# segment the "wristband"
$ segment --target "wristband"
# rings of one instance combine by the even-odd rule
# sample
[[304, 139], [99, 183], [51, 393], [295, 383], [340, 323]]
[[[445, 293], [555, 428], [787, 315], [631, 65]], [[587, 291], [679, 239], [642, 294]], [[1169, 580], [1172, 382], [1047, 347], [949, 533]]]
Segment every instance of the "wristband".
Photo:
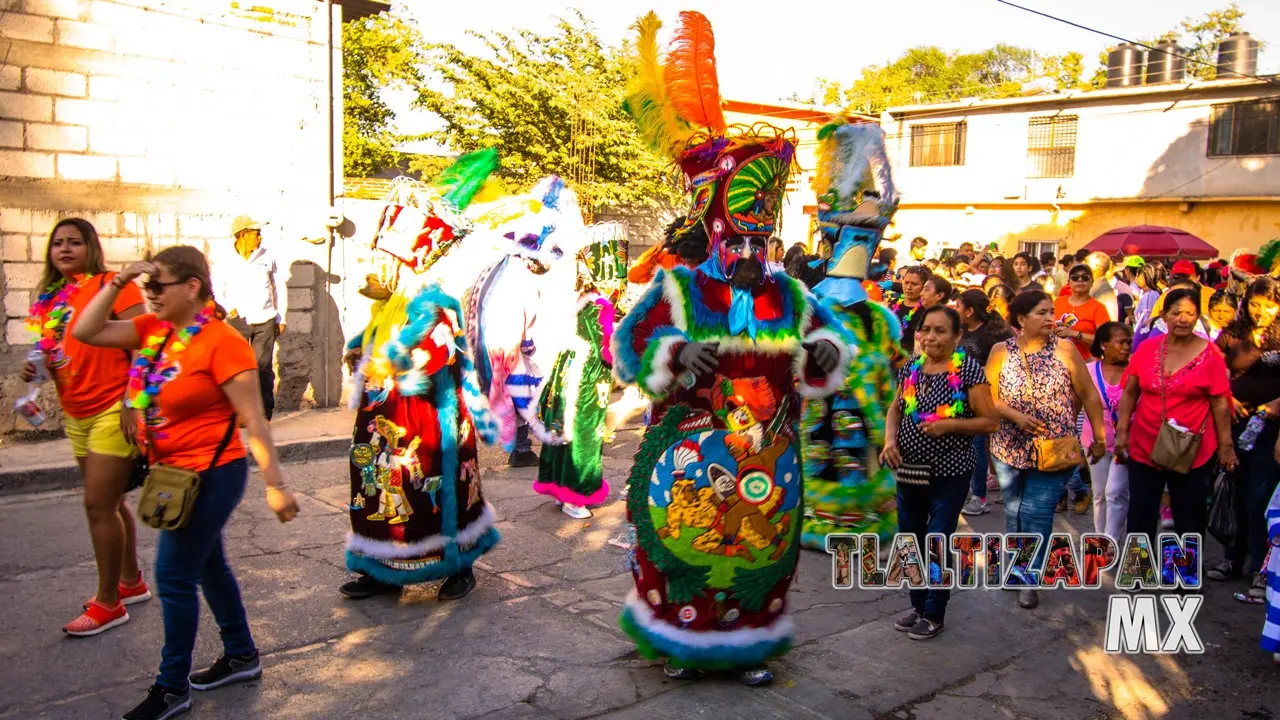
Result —
[[111, 286], [118, 290], [123, 290], [125, 285], [128, 281], [121, 282], [119, 274], [110, 283]]

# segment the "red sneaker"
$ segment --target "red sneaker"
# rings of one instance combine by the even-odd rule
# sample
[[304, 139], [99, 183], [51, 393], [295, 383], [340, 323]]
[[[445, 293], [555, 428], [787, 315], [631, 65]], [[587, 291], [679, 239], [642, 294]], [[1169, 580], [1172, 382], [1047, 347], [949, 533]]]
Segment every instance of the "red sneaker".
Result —
[[130, 618], [122, 603], [117, 603], [116, 607], [110, 607], [93, 599], [89, 604], [84, 613], [62, 628], [66, 634], [75, 637], [86, 637], [96, 635], [127, 622]]
[[[121, 581], [118, 585], [118, 601], [124, 605], [130, 605], [146, 601], [154, 597], [140, 574], [137, 580], [134, 584], [127, 584]], [[95, 596], [83, 602], [82, 607], [87, 609], [90, 603], [96, 600]]]
[[118, 585], [119, 600], [124, 605], [130, 605], [143, 602], [152, 598], [152, 594], [140, 573], [135, 583], [129, 584], [122, 582]]

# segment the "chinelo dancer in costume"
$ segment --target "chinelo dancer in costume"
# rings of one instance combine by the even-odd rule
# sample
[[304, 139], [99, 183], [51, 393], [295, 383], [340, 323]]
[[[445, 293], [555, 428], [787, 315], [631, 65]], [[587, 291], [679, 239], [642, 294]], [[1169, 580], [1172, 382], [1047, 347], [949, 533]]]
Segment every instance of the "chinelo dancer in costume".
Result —
[[584, 225], [575, 193], [556, 175], [539, 181], [521, 205], [528, 211], [490, 232], [506, 238], [508, 255], [486, 269], [464, 296], [466, 331], [475, 355], [480, 385], [501, 428], [501, 444], [510, 454], [508, 463], [514, 467], [538, 466], [538, 455], [533, 451], [530, 431], [547, 373], [560, 353], [573, 338], [576, 298], [573, 289], [574, 256], [581, 245]]
[[350, 344], [349, 362], [358, 360], [355, 428], [350, 455], [351, 498], [349, 508], [352, 527], [345, 551], [347, 568], [360, 576], [342, 586], [341, 593], [354, 600], [400, 591], [403, 586], [447, 578], [438, 593], [441, 600], [462, 598], [476, 586], [471, 563], [498, 542], [493, 510], [484, 500], [479, 475], [476, 441], [495, 442], [497, 430], [477, 385], [462, 328], [460, 304], [433, 282], [422, 285], [423, 275], [466, 234], [466, 223], [457, 215], [473, 200], [497, 165], [496, 152], [483, 151], [462, 158], [429, 188], [423, 188], [415, 195], [431, 231], [421, 234], [401, 259], [415, 274], [399, 274], [398, 291], [376, 310], [368, 328]]
[[812, 264], [826, 275], [812, 290], [857, 346], [844, 386], [833, 396], [805, 400], [802, 417], [804, 480], [804, 511], [802, 545], [825, 552], [827, 533], [876, 533], [884, 543], [897, 531], [896, 486], [893, 471], [880, 465], [877, 458], [885, 438], [885, 414], [894, 397], [893, 366], [902, 364], [902, 327], [893, 311], [869, 299], [862, 285], [870, 270], [870, 263], [898, 204], [879, 124], [831, 124], [819, 131], [820, 147], [814, 186], [817, 193], [820, 228], [833, 247], [832, 257]]
[[649, 142], [677, 158], [693, 194], [688, 226], [703, 225], [711, 241], [710, 258], [695, 269], [676, 267], [658, 274], [643, 298], [619, 326], [613, 338], [614, 373], [621, 382], [636, 385], [656, 403], [629, 479], [628, 515], [636, 534], [633, 568], [636, 589], [625, 602], [620, 624], [648, 658], [667, 658], [666, 675], [691, 680], [705, 670], [735, 670], [744, 684], [761, 685], [773, 680], [764, 663], [790, 649], [794, 627], [785, 613], [787, 592], [797, 565], [802, 501], [798, 424], [801, 396], [823, 396], [842, 388], [853, 352], [834, 318], [794, 279], [770, 272], [763, 260], [767, 241], [774, 232], [795, 145], [782, 131], [768, 126], [728, 127], [722, 115], [714, 63], [714, 41], [709, 21], [698, 12], [684, 12], [664, 64], [659, 60], [656, 38], [660, 23], [652, 12], [639, 21], [639, 73], [629, 88], [628, 107]]
[[593, 242], [577, 254], [579, 299], [574, 340], [556, 359], [540, 397], [533, 429], [543, 443], [535, 491], [555, 498], [565, 514], [581, 520], [592, 516], [586, 506], [602, 504], [608, 497], [609, 487], [603, 476], [602, 453], [605, 434], [605, 417], [612, 386], [612, 358], [609, 347], [614, 325], [615, 305], [626, 283], [626, 247], [621, 226], [611, 223], [587, 228], [588, 232], [602, 233], [612, 237]]

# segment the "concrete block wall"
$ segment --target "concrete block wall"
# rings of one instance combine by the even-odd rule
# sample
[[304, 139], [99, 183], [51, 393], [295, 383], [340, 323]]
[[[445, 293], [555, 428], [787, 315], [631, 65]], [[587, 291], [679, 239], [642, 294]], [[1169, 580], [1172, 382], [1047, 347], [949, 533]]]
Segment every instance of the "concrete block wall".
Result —
[[[189, 244], [207, 251], [229, 241], [230, 220], [243, 213], [272, 223], [264, 235], [291, 274], [289, 327], [279, 353], [323, 352], [323, 340], [308, 337], [323, 327], [311, 315], [329, 293], [323, 268], [333, 268], [327, 248], [301, 240], [325, 238], [330, 203], [329, 120], [334, 117], [336, 138], [341, 138], [341, 101], [329, 102], [327, 78], [332, 64], [340, 93], [340, 63], [328, 54], [324, 3], [317, 0], [257, 0], [253, 4], [199, 0], [0, 0], [0, 37], [7, 49], [0, 71], [0, 247], [0, 294], [4, 302], [4, 332], [0, 344], [0, 434], [26, 425], [12, 418], [13, 377], [33, 339], [23, 322], [41, 268], [51, 227], [62, 217], [83, 217], [93, 223], [101, 236], [108, 265], [117, 268], [170, 245]], [[281, 383], [305, 386], [292, 402], [326, 401], [311, 389], [312, 365], [279, 356]], [[340, 8], [335, 7], [334, 30], [340, 28]], [[341, 146], [332, 151], [340, 164]]]

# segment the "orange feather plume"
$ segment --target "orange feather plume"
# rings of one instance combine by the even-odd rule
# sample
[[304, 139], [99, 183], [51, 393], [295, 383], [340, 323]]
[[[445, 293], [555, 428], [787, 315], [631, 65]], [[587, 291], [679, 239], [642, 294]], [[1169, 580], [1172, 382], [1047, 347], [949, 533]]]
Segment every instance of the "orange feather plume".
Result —
[[685, 121], [692, 125], [706, 128], [713, 134], [722, 134], [727, 128], [721, 104], [714, 52], [714, 37], [709, 20], [701, 13], [694, 11], [681, 11], [680, 24], [669, 46], [664, 71], [664, 81], [667, 99]]

